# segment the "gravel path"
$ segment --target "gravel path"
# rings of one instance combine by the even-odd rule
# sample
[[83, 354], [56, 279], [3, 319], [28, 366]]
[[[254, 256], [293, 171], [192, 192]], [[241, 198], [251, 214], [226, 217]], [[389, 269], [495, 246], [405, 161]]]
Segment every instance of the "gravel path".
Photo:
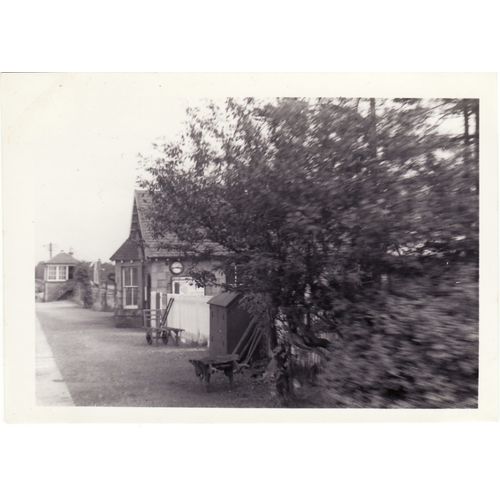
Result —
[[275, 407], [267, 385], [243, 374], [236, 374], [232, 388], [223, 374], [214, 374], [208, 393], [195, 376], [193, 368], [187, 359], [206, 356], [206, 349], [158, 345], [147, 345], [143, 331], [138, 329], [118, 329], [114, 327], [112, 314], [82, 309], [70, 302], [36, 303], [36, 312], [56, 364], [76, 406], [123, 406], [170, 407]]

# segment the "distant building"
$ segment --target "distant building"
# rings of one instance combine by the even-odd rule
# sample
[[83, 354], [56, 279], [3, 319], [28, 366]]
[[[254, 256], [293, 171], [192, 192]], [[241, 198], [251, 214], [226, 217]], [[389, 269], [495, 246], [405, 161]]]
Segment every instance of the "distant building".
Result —
[[91, 264], [91, 269], [90, 278], [93, 284], [99, 286], [104, 285], [110, 282], [114, 283], [115, 277], [115, 268], [114, 264], [107, 262], [102, 263], [100, 259]]
[[44, 278], [44, 301], [50, 301], [57, 300], [73, 289], [69, 285], [69, 284], [73, 278], [75, 268], [80, 262], [70, 253], [61, 252], [45, 263]]

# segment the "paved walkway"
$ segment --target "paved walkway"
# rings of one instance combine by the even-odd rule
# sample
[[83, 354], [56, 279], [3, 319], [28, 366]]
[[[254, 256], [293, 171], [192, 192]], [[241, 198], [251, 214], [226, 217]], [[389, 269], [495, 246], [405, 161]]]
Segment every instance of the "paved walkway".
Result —
[[37, 317], [35, 319], [36, 343], [36, 400], [38, 405], [45, 406], [51, 405], [64, 406], [73, 406], [73, 400], [58, 368], [51, 349], [47, 341], [41, 325]]
[[232, 388], [223, 374], [215, 374], [211, 382], [211, 389], [209, 394], [195, 376], [194, 369], [187, 360], [206, 356], [206, 349], [167, 345], [147, 345], [143, 329], [123, 329], [114, 327], [112, 314], [83, 309], [70, 302], [37, 303], [36, 312], [44, 335], [39, 335], [40, 351], [37, 346], [37, 392], [45, 404], [71, 404], [71, 399], [76, 406], [133, 406], [194, 407], [274, 407], [274, 402], [266, 385], [241, 373], [236, 376]]

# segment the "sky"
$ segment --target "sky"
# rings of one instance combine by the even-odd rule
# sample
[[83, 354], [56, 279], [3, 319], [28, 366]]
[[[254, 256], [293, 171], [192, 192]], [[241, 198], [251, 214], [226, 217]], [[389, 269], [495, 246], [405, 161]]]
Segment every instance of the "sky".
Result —
[[[186, 107], [201, 104], [199, 87], [194, 96], [181, 86], [173, 87], [166, 75], [142, 74], [30, 74], [14, 82], [8, 90], [10, 99], [15, 102], [8, 117], [7, 144], [22, 162], [29, 163], [35, 178], [35, 249], [34, 253], [35, 263], [49, 259], [49, 243], [53, 244], [53, 256], [61, 251], [73, 251], [76, 258], [88, 261], [107, 261], [128, 236], [133, 202], [133, 192], [141, 172], [138, 155], [151, 153], [153, 142], [173, 138], [182, 130]], [[213, 88], [204, 87], [202, 91], [215, 92]]]
[[140, 175], [138, 153], [148, 154], [154, 141], [161, 137], [173, 137], [181, 129], [186, 107], [194, 102], [170, 96], [161, 83], [149, 80], [113, 75], [53, 75], [47, 77], [32, 95], [33, 102], [29, 105], [31, 125], [23, 131], [24, 140], [35, 163], [35, 261], [47, 260], [49, 256], [49, 243], [53, 244], [54, 252], [73, 250], [76, 258], [89, 261], [98, 260], [107, 261], [128, 236], [136, 178]]

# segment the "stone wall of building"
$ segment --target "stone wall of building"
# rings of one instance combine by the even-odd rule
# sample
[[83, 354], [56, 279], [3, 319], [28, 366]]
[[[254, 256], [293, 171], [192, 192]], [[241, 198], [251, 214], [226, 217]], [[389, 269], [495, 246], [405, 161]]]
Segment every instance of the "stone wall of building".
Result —
[[[213, 272], [218, 263], [212, 260], [196, 261], [186, 259], [182, 259], [184, 269], [182, 273], [178, 275], [174, 275], [170, 270], [170, 263], [177, 259], [158, 259], [144, 263], [136, 262], [122, 262], [116, 264], [116, 293], [114, 297], [115, 311], [115, 323], [117, 327], [143, 327], [143, 309], [147, 300], [152, 294], [157, 293], [163, 294], [172, 293], [172, 278], [179, 276], [189, 277], [193, 271], [208, 270]], [[138, 309], [124, 309], [123, 304], [122, 279], [122, 268], [131, 266], [138, 267]], [[205, 295], [213, 296], [219, 293], [223, 290], [218, 286], [206, 286]], [[217, 278], [218, 282], [225, 283], [225, 278], [224, 274], [219, 272]], [[150, 281], [150, 287], [147, 286]]]
[[[183, 259], [184, 270], [180, 275], [174, 275], [170, 270], [169, 261], [161, 260], [151, 262], [147, 267], [147, 271], [151, 276], [151, 290], [163, 293], [172, 293], [172, 279], [178, 276], [190, 276], [193, 271], [213, 271], [220, 263], [210, 260], [194, 261], [187, 259]], [[219, 287], [207, 287], [206, 295], [215, 295], [221, 291]], [[217, 272], [217, 281], [221, 283], [225, 283], [225, 277], [223, 273]]]
[[114, 316], [114, 323], [117, 328], [142, 328], [144, 323], [143, 322], [143, 309], [115, 309]]
[[58, 300], [67, 293], [70, 293], [73, 289], [73, 283], [68, 281], [62, 282], [47, 282], [47, 280], [44, 284], [44, 302], [48, 302]]

